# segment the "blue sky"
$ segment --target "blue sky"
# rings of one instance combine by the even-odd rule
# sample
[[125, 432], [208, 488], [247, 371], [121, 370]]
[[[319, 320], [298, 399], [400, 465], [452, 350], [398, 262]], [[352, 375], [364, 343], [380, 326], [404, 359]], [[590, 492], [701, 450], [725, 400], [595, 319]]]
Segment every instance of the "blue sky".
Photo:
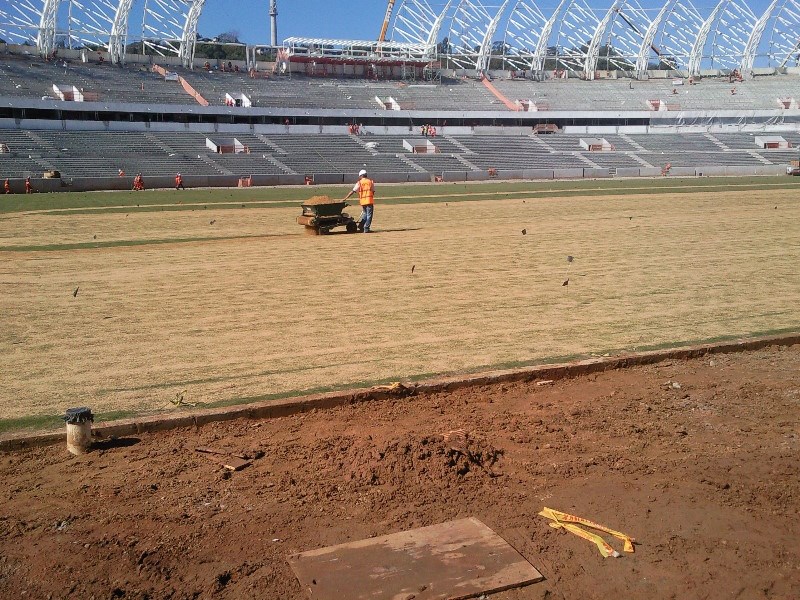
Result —
[[[278, 43], [289, 36], [326, 37], [341, 39], [368, 39], [377, 38], [387, 5], [381, 0], [353, 0], [347, 3], [340, 0], [278, 0]], [[209, 38], [226, 31], [235, 30], [239, 32], [241, 40], [248, 43], [268, 43], [270, 35], [269, 20], [269, 0], [207, 0], [199, 25], [200, 34]]]
[[[323, 37], [342, 39], [374, 39], [378, 36], [386, 8], [386, 0], [328, 0], [278, 0], [278, 42], [290, 36]], [[232, 30], [238, 31], [243, 42], [254, 44], [269, 43], [269, 0], [207, 0], [199, 25], [200, 34], [209, 37]], [[770, 0], [749, 0], [748, 4], [758, 17], [768, 5]], [[714, 2], [702, 2], [697, 0], [693, 3], [703, 15], [707, 15]], [[546, 15], [556, 4], [555, 0], [547, 0], [538, 4]], [[611, 0], [590, 0], [590, 6], [604, 8], [610, 6]], [[659, 7], [662, 2], [650, 0], [639, 0], [643, 7]], [[484, 0], [484, 6], [498, 6], [502, 3], [494, 0]], [[433, 7], [444, 7], [444, 2], [429, 1]], [[401, 4], [402, 0], [396, 0], [395, 11]], [[502, 32], [498, 31], [498, 37], [502, 37]]]

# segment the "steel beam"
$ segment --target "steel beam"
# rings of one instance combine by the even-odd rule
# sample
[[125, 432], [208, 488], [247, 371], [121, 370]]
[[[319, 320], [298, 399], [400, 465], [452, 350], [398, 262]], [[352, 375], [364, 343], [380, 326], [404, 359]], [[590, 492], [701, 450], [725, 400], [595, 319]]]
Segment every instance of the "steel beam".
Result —
[[538, 42], [532, 57], [530, 67], [532, 72], [543, 76], [545, 67], [548, 45], [554, 29], [562, 14], [566, 14], [567, 10], [572, 6], [574, 0], [561, 0], [561, 1], [545, 24], [539, 36]]
[[426, 53], [430, 56], [434, 55], [436, 51], [437, 41], [438, 36], [441, 29], [452, 4], [452, 0], [449, 0], [443, 9], [436, 17], [425, 40], [425, 44], [427, 49]]
[[[492, 43], [492, 39], [497, 29], [500, 20], [503, 15], [508, 4], [509, 0], [505, 0], [487, 26], [484, 35], [476, 61], [475, 67], [478, 72], [484, 72], [488, 70], [491, 58]], [[502, 50], [505, 54], [505, 45]]]
[[587, 80], [594, 79], [594, 75], [598, 64], [600, 44], [605, 33], [616, 14], [620, 12], [626, 5], [626, 0], [615, 0], [602, 19], [598, 24], [586, 51], [586, 58], [583, 71], [584, 75]]
[[198, 21], [201, 15], [205, 0], [192, 0], [186, 19], [182, 34], [179, 53], [183, 66], [187, 68], [191, 68], [193, 64], [197, 34], [197, 29]]
[[112, 63], [116, 64], [120, 64], [124, 63], [126, 49], [130, 11], [134, 0], [120, 0], [112, 25], [109, 37], [108, 50]]
[[685, 67], [703, 21], [699, 13], [689, 0], [669, 0], [659, 12], [648, 28], [643, 37], [636, 64], [636, 70], [639, 77], [643, 77], [648, 69], [650, 56], [655, 53], [659, 61], [672, 62], [675, 69]]
[[547, 19], [533, 0], [518, 0], [509, 15], [504, 36], [504, 44], [508, 49], [508, 55], [504, 58], [513, 68], [525, 70], [529, 69], [532, 58], [541, 38]]
[[57, 16], [60, 0], [44, 0], [38, 32], [37, 39], [37, 48], [41, 56], [47, 56], [51, 54], [55, 48], [55, 40]]

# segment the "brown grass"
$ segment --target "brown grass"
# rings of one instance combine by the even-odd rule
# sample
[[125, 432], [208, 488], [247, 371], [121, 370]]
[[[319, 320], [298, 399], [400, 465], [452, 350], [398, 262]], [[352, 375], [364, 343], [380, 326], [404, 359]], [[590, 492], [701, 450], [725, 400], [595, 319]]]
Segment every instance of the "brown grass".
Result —
[[304, 236], [294, 220], [300, 209], [203, 210], [159, 213], [78, 215], [11, 214], [0, 219], [0, 246], [37, 246], [117, 241], [215, 237], [236, 239], [76, 250], [0, 252], [0, 378], [0, 419], [59, 413], [69, 406], [88, 405], [96, 412], [164, 409], [181, 389], [189, 402], [219, 402], [354, 383], [401, 378], [620, 348], [629, 348], [800, 326], [800, 244], [800, 207], [792, 191], [777, 191], [643, 197], [547, 199], [376, 206], [374, 235]]

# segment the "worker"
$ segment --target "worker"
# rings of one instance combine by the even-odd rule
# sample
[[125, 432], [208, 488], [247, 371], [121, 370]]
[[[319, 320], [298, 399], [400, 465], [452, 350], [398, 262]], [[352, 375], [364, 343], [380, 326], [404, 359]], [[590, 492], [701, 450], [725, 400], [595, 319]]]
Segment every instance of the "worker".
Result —
[[178, 189], [185, 190], [185, 189], [182, 176], [180, 173], [177, 173], [175, 179], [176, 186], [175, 189], [178, 190]]
[[25, 192], [26, 194], [33, 193], [34, 191], [31, 181], [31, 180], [30, 176], [27, 176], [25, 182]]
[[143, 180], [141, 173], [136, 173], [138, 174], [134, 177], [133, 186], [133, 190], [137, 191], [141, 191], [145, 189], [144, 187]]
[[7, 177], [4, 182], [4, 193], [6, 194], [10, 194], [12, 193], [9, 180]]
[[370, 233], [374, 209], [374, 181], [367, 176], [367, 171], [363, 169], [358, 172], [359, 179], [353, 188], [344, 199], [346, 202], [356, 191], [359, 195], [359, 201], [362, 211], [359, 221], [358, 230], [364, 233]]
[[124, 170], [120, 168], [119, 170], [118, 168], [118, 177], [124, 177], [125, 175], [125, 174]]

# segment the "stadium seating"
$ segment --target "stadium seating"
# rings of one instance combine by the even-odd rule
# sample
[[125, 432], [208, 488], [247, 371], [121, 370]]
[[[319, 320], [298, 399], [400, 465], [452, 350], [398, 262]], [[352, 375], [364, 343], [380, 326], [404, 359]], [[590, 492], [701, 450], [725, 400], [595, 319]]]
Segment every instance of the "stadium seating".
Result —
[[[170, 175], [178, 172], [201, 175], [251, 175], [340, 173], [349, 175], [364, 167], [372, 173], [397, 173], [487, 170], [492, 169], [661, 167], [668, 163], [675, 167], [757, 165], [786, 165], [800, 156], [797, 147], [786, 150], [759, 150], [750, 134], [647, 134], [603, 135], [615, 148], [609, 152], [590, 152], [580, 147], [580, 134], [560, 134], [547, 136], [486, 134], [437, 136], [431, 140], [440, 151], [434, 154], [412, 154], [403, 147], [403, 139], [419, 139], [419, 135], [279, 134], [207, 134], [196, 132], [106, 132], [47, 130], [0, 130], [0, 142], [8, 146], [9, 152], [0, 154], [0, 177], [19, 177], [57, 168], [65, 177], [115, 176], [120, 168], [129, 174]], [[215, 154], [205, 145], [207, 138], [236, 137], [248, 151], [237, 154]], [[800, 134], [784, 134], [783, 138], [800, 145]]]
[[397, 173], [414, 171], [413, 166], [397, 157], [394, 153], [372, 153], [352, 135], [305, 135], [279, 134], [265, 136], [279, 148], [287, 153], [279, 157], [280, 162], [298, 174], [327, 173], [355, 173], [363, 167], [372, 173]]
[[[437, 110], [506, 111], [505, 105], [476, 80], [443, 78], [441, 83], [340, 79], [302, 75], [277, 76], [261, 72], [253, 79], [246, 71], [235, 72], [171, 67], [213, 105], [223, 105], [226, 93], [245, 93], [256, 107], [375, 109], [380, 107], [375, 97], [385, 102], [391, 97], [402, 109]], [[671, 79], [636, 81], [625, 79], [587, 82], [574, 79], [538, 82], [525, 79], [494, 79], [493, 86], [510, 100], [531, 100], [554, 110], [649, 110], [648, 101], [659, 100], [669, 108], [686, 110], [729, 109], [737, 110], [778, 109], [778, 98], [796, 96], [797, 76], [764, 76], [754, 80], [732, 83], [726, 78], [706, 78], [695, 85], [675, 85]], [[44, 61], [36, 57], [4, 54], [0, 58], [0, 96], [39, 98], [54, 97], [53, 84], [69, 84], [89, 92], [95, 92], [101, 101], [192, 105], [197, 103], [176, 81], [167, 81], [144, 65], [118, 66], [62, 60]], [[591, 84], [591, 93], [585, 92]]]
[[196, 104], [195, 100], [186, 93], [177, 82], [167, 80], [143, 66], [119, 68], [108, 64], [100, 65], [77, 62], [49, 61], [3, 54], [0, 58], [0, 96], [8, 96], [56, 99], [52, 84], [69, 84], [86, 91], [97, 93], [99, 101], [112, 102], [183, 104]]
[[[41, 130], [0, 129], [0, 142], [8, 151], [0, 153], [0, 177], [19, 177], [56, 169], [66, 177], [116, 176], [121, 168], [128, 174], [171, 175], [175, 173], [228, 176], [342, 174], [348, 176], [365, 167], [372, 173], [431, 173], [540, 168], [602, 168], [672, 167], [786, 165], [799, 157], [800, 131], [778, 132], [794, 147], [780, 150], [762, 150], [755, 145], [755, 134], [744, 131], [693, 133], [559, 133], [535, 136], [528, 127], [509, 131], [483, 126], [470, 135], [462, 128], [452, 136], [441, 126], [437, 136], [429, 139], [437, 153], [416, 155], [404, 147], [404, 140], [422, 140], [420, 128], [425, 121], [416, 112], [407, 132], [384, 134], [375, 126], [364, 127], [360, 135], [341, 133], [308, 133], [308, 129], [286, 128], [284, 133], [259, 133], [243, 124], [241, 133], [227, 126], [218, 135], [189, 130], [167, 131], [157, 127], [143, 131], [77, 131], [72, 128]], [[479, 80], [445, 78], [439, 83], [312, 77], [304, 75], [276, 76], [271, 74], [175, 68], [211, 105], [224, 105], [226, 94], [245, 94], [255, 107], [304, 109], [381, 110], [381, 105], [416, 111], [509, 111]], [[652, 99], [681, 110], [758, 109], [778, 110], [777, 98], [796, 96], [797, 76], [772, 76], [731, 84], [726, 78], [706, 79], [695, 85], [677, 85], [670, 79], [581, 81], [576, 79], [539, 82], [522, 79], [495, 78], [493, 86], [510, 100], [529, 100], [553, 110], [645, 110]], [[120, 67], [104, 64], [42, 60], [29, 55], [1, 54], [0, 59], [0, 98], [56, 99], [53, 84], [66, 84], [95, 94], [102, 103], [197, 105], [197, 101], [176, 82], [167, 80], [144, 65]], [[246, 150], [238, 154], [216, 154], [205, 145], [207, 139], [236, 138]], [[592, 153], [581, 146], [581, 138], [603, 137], [614, 150]]]
[[[727, 78], [705, 78], [695, 85], [689, 85], [685, 79], [683, 85], [674, 85], [671, 79], [654, 79], [646, 81], [634, 81], [627, 79], [585, 82], [577, 79], [536, 82], [524, 79], [495, 79], [492, 84], [510, 100], [525, 100], [540, 101], [548, 105], [550, 110], [648, 110], [648, 100], [662, 100], [666, 105], [683, 110], [731, 109], [735, 110], [778, 109], [777, 98], [791, 96], [790, 91], [797, 89], [796, 76], [768, 76], [749, 81], [730, 83]], [[585, 92], [590, 84], [591, 93]], [[730, 93], [734, 87], [736, 94]]]

